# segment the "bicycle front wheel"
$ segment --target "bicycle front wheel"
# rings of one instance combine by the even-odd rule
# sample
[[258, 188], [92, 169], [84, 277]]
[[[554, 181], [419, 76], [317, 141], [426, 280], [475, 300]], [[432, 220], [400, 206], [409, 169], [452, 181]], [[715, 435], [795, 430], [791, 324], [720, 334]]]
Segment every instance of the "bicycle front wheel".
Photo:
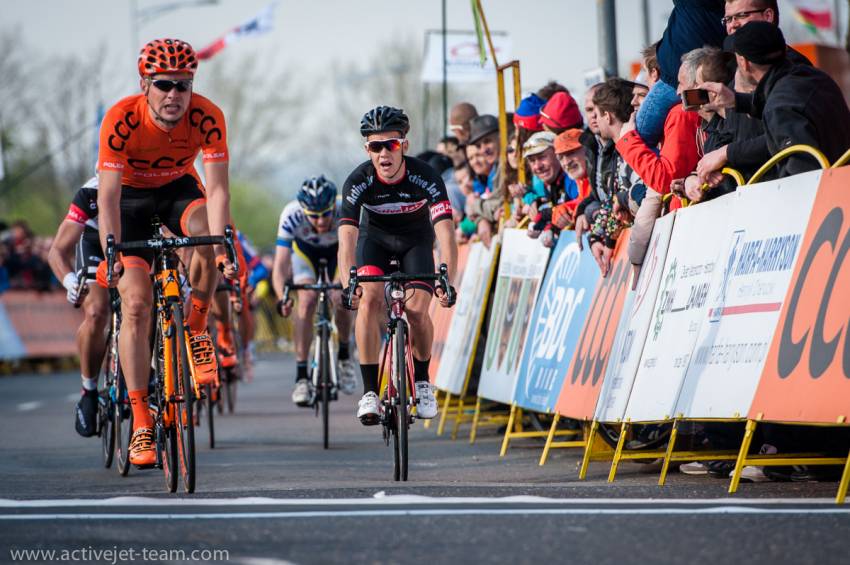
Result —
[[[215, 447], [215, 426], [214, 415], [217, 403], [214, 394], [217, 394], [214, 383], [209, 385], [205, 385], [206, 404], [207, 410], [207, 416], [209, 428], [209, 447], [214, 450]], [[200, 413], [200, 408], [203, 404], [199, 405], [199, 411]]]
[[408, 382], [406, 354], [407, 338], [407, 328], [404, 320], [399, 320], [396, 327], [394, 347], [393, 380], [395, 384], [397, 396], [397, 404], [395, 412], [396, 420], [395, 424], [398, 437], [398, 452], [400, 481], [408, 481], [408, 429], [409, 425], [408, 410]]
[[193, 493], [195, 489], [196, 477], [196, 461], [193, 410], [195, 397], [191, 372], [188, 356], [186, 336], [186, 330], [183, 324], [183, 313], [179, 305], [172, 305], [172, 312], [174, 328], [173, 344], [176, 350], [172, 358], [172, 376], [176, 396], [175, 409], [175, 424], [179, 463], [185, 492]]
[[330, 337], [327, 325], [323, 325], [321, 330], [320, 343], [319, 370], [319, 376], [320, 396], [323, 427], [323, 445], [324, 449], [329, 449], [329, 408], [331, 380], [330, 377], [330, 362], [329, 341]]

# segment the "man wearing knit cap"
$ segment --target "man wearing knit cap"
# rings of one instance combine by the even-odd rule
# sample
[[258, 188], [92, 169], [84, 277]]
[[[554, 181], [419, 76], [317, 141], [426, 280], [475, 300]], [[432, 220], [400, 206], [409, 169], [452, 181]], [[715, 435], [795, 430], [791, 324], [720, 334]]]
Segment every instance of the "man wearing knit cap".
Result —
[[575, 100], [569, 93], [561, 92], [556, 92], [549, 100], [540, 112], [540, 123], [543, 128], [558, 135], [568, 129], [583, 128], [583, 120], [577, 104]]
[[514, 114], [513, 123], [517, 126], [532, 132], [537, 132], [543, 129], [540, 123], [540, 111], [547, 102], [536, 94], [532, 94], [527, 97], [522, 99]]
[[[811, 145], [822, 151], [830, 162], [837, 160], [850, 146], [850, 112], [839, 87], [827, 74], [813, 67], [794, 64], [788, 60], [785, 39], [780, 29], [768, 22], [754, 21], [740, 28], [732, 37], [739, 72], [744, 80], [756, 87], [752, 97], [735, 93], [722, 83], [707, 83], [699, 86], [709, 91], [712, 102], [709, 107], [733, 108], [737, 111], [763, 120], [770, 154], [774, 155], [786, 147], [799, 144]], [[780, 165], [780, 178], [817, 168], [817, 163], [809, 156], [793, 155]]]

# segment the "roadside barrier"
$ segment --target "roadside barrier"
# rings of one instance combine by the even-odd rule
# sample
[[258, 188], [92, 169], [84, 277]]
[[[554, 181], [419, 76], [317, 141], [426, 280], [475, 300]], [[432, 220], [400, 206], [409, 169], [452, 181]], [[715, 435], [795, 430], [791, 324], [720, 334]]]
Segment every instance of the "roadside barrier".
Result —
[[[498, 272], [488, 279], [483, 271], [467, 269], [460, 288], [478, 291], [479, 314], [487, 308], [479, 293], [496, 279], [486, 335], [481, 338], [459, 325], [464, 316], [456, 314], [450, 325], [435, 385], [449, 394], [460, 394], [458, 383], [469, 381], [473, 350], [485, 348], [476, 401], [493, 401], [510, 408], [500, 454], [505, 454], [513, 438], [546, 437], [541, 466], [553, 448], [584, 448], [580, 479], [585, 477], [591, 460], [610, 460], [609, 482], [615, 479], [620, 460], [663, 458], [659, 484], [664, 484], [671, 461], [724, 460], [736, 461], [729, 492], [736, 491], [744, 465], [845, 465], [836, 501], [844, 501], [850, 479], [850, 457], [813, 453], [749, 456], [754, 431], [761, 422], [846, 427], [850, 416], [850, 270], [850, 194], [850, 167], [812, 172], [753, 185], [700, 205], [681, 208], [657, 220], [635, 290], [625, 250], [628, 234], [621, 236], [607, 277], [602, 278], [588, 250], [580, 253], [570, 233], [562, 235], [549, 261], [549, 251], [517, 229], [502, 231]], [[739, 449], [706, 451], [677, 450], [677, 437], [684, 422], [724, 422], [746, 424]], [[654, 425], [670, 430], [668, 440], [645, 450], [625, 448], [636, 428]], [[439, 371], [452, 365], [454, 335], [467, 354], [460, 361], [468, 372], [448, 391]], [[789, 155], [806, 152], [828, 166], [815, 149], [794, 146], [776, 156], [754, 175], [755, 180]], [[553, 419], [548, 431], [524, 431], [523, 411]], [[581, 422], [581, 429], [559, 429], [564, 417]]]
[[64, 292], [45, 292], [12, 290], [0, 294], [0, 360], [7, 361], [38, 358], [56, 358], [76, 356], [76, 332], [83, 318], [83, 311], [72, 308], [68, 303]]

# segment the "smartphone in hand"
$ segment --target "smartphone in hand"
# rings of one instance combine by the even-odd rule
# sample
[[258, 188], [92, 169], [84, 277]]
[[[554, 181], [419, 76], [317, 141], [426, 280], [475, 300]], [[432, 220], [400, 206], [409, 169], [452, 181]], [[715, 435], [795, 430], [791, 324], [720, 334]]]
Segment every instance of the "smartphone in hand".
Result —
[[681, 96], [684, 109], [689, 111], [698, 110], [701, 106], [710, 102], [708, 90], [702, 89], [687, 89], [683, 91]]

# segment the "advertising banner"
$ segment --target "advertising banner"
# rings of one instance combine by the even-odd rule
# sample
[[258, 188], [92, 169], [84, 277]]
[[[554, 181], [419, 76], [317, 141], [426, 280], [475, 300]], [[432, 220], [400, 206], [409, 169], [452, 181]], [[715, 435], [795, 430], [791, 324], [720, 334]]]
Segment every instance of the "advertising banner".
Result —
[[624, 305], [620, 323], [604, 379], [595, 415], [596, 420], [604, 422], [616, 422], [623, 418], [636, 374], [652, 317], [675, 218], [674, 212], [656, 220], [641, 270], [636, 290], [629, 292]]
[[589, 313], [584, 323], [579, 342], [566, 374], [556, 406], [556, 411], [562, 415], [578, 419], [591, 419], [594, 413], [608, 361], [612, 351], [626, 296], [629, 292], [632, 269], [627, 252], [630, 231], [625, 229], [620, 236], [612, 258], [610, 270], [607, 276], [599, 279], [593, 298]]
[[568, 365], [576, 348], [600, 273], [599, 268], [587, 246], [580, 252], [573, 233], [563, 232], [554, 250], [532, 315], [520, 365], [514, 400], [520, 407], [541, 412], [549, 412], [553, 410], [565, 376], [564, 367]]
[[[430, 314], [434, 329], [431, 362], [429, 366], [430, 381], [436, 383], [438, 369], [441, 362], [451, 323], [457, 305], [452, 308], [443, 308], [436, 298], [431, 301]], [[457, 270], [453, 284], [456, 288], [460, 286], [469, 256], [471, 245], [467, 244], [458, 245]], [[440, 265], [439, 259], [435, 257], [435, 264]]]
[[850, 288], [850, 190], [850, 166], [823, 172], [799, 255], [782, 308], [761, 378], [748, 417], [770, 420], [821, 423], [847, 422], [850, 418]]
[[690, 418], [738, 418], [748, 412], [777, 323], [812, 207], [822, 171], [812, 172], [750, 187], [735, 193], [727, 242], [718, 260], [711, 287], [708, 307], [702, 318], [695, 348], [674, 413]]
[[528, 238], [526, 230], [510, 229], [503, 232], [502, 247], [481, 376], [477, 394], [484, 398], [507, 404], [512, 403], [525, 338], [536, 297], [545, 271], [550, 249], [543, 247], [539, 240]]
[[0, 320], [0, 326], [4, 327], [3, 333], [9, 332], [9, 325], [17, 337], [4, 344], [3, 355], [9, 350], [10, 354], [20, 358], [20, 348], [22, 344], [25, 357], [58, 357], [73, 356], [77, 354], [76, 339], [77, 330], [83, 319], [82, 309], [75, 309], [68, 303], [64, 292], [8, 291], [0, 295], [0, 301], [5, 312], [6, 321]]
[[625, 417], [635, 421], [652, 421], [665, 419], [674, 415], [675, 404], [695, 345], [700, 324], [706, 311], [711, 291], [711, 283], [720, 253], [729, 233], [729, 218], [736, 198], [733, 194], [714, 200], [678, 210], [648, 333], [627, 407]]
[[437, 372], [435, 386], [456, 396], [461, 394], [470, 364], [475, 351], [476, 341], [484, 316], [491, 283], [493, 263], [498, 253], [498, 245], [494, 243], [489, 249], [479, 241], [469, 246], [469, 252], [464, 273], [458, 291], [458, 300], [453, 309], [453, 315]]
[[[447, 81], [451, 83], [493, 82], [496, 77], [496, 70], [488, 49], [487, 58], [483, 68], [480, 61], [480, 52], [475, 32], [449, 31], [446, 34], [446, 65]], [[424, 57], [421, 75], [422, 83], [440, 83], [443, 79], [443, 68], [442, 31], [426, 31]], [[498, 61], [511, 61], [511, 40], [507, 33], [494, 31], [491, 36]]]

